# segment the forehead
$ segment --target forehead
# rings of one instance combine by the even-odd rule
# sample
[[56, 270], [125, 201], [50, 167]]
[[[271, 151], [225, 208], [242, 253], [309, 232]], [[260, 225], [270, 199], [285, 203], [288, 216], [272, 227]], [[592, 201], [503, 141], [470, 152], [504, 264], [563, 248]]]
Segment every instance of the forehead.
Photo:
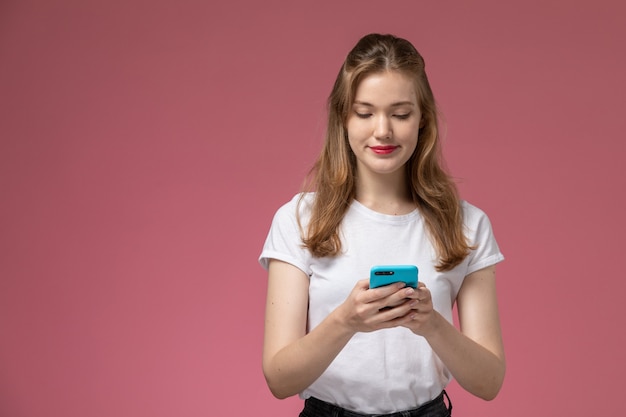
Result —
[[385, 72], [369, 74], [362, 79], [357, 86], [354, 99], [354, 104], [368, 104], [374, 106], [389, 106], [398, 103], [410, 103], [416, 105], [418, 103], [415, 83], [410, 77], [400, 72], [394, 71], [385, 71]]

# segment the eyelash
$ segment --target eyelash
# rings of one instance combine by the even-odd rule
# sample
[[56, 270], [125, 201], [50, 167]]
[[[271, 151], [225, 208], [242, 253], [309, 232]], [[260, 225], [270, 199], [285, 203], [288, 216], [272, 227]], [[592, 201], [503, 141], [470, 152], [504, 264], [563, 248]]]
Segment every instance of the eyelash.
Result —
[[[405, 120], [409, 118], [411, 114], [412, 113], [408, 113], [404, 114], [398, 115], [394, 115], [392, 116], [400, 120]], [[362, 119], [366, 119], [370, 117], [372, 115], [368, 113], [361, 113], [355, 112], [357, 116], [358, 117]]]

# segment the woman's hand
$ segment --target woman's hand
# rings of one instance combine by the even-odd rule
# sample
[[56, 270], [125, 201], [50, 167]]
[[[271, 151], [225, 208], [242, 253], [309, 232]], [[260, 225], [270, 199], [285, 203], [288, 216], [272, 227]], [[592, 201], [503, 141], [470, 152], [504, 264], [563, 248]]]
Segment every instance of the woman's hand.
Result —
[[345, 346], [356, 332], [367, 332], [402, 325], [410, 320], [412, 298], [416, 291], [401, 284], [394, 284], [385, 287], [370, 289], [368, 280], [358, 281], [346, 300], [319, 324], [307, 332], [309, 277], [299, 269], [290, 264], [272, 259], [269, 264], [268, 284], [265, 321], [265, 332], [263, 354], [263, 371], [271, 392], [278, 398], [284, 398], [297, 394], [313, 383], [324, 371]]
[[408, 323], [413, 315], [412, 308], [417, 307], [419, 303], [414, 299], [419, 292], [401, 282], [377, 288], [369, 289], [369, 281], [366, 279], [358, 281], [346, 300], [335, 310], [338, 320], [353, 332], [370, 332], [381, 329], [395, 327]]
[[460, 385], [469, 392], [486, 400], [494, 399], [502, 385], [506, 366], [500, 328], [496, 293], [495, 266], [490, 266], [466, 276], [456, 298], [460, 330], [433, 309], [431, 294], [425, 286], [420, 286], [416, 292], [418, 303], [410, 315], [411, 319], [405, 326], [415, 333], [424, 337]]
[[418, 287], [413, 294], [407, 296], [413, 301], [410, 302], [411, 310], [408, 315], [410, 319], [404, 325], [416, 334], [421, 336], [425, 336], [435, 331], [436, 325], [437, 315], [433, 307], [432, 297], [430, 291], [423, 282], [419, 282]]

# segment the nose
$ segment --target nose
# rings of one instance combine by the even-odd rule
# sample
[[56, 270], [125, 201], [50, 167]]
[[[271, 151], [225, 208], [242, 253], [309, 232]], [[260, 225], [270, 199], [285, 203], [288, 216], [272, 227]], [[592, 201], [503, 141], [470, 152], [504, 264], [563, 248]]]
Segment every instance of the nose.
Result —
[[389, 118], [385, 115], [380, 115], [375, 119], [375, 124], [374, 137], [378, 139], [387, 139], [391, 138], [392, 132], [391, 124]]

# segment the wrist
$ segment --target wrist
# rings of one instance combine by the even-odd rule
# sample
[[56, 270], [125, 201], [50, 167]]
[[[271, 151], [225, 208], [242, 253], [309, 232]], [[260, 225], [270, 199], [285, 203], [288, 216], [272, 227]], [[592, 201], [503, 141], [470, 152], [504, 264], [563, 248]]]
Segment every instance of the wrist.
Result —
[[434, 309], [431, 314], [431, 317], [427, 325], [422, 327], [420, 334], [429, 341], [434, 338], [441, 334], [441, 330], [445, 324], [448, 324], [447, 320], [439, 313]]
[[348, 319], [345, 314], [342, 313], [342, 309], [341, 306], [331, 312], [327, 317], [328, 324], [338, 332], [338, 334], [344, 337], [351, 338], [356, 332], [350, 324]]

